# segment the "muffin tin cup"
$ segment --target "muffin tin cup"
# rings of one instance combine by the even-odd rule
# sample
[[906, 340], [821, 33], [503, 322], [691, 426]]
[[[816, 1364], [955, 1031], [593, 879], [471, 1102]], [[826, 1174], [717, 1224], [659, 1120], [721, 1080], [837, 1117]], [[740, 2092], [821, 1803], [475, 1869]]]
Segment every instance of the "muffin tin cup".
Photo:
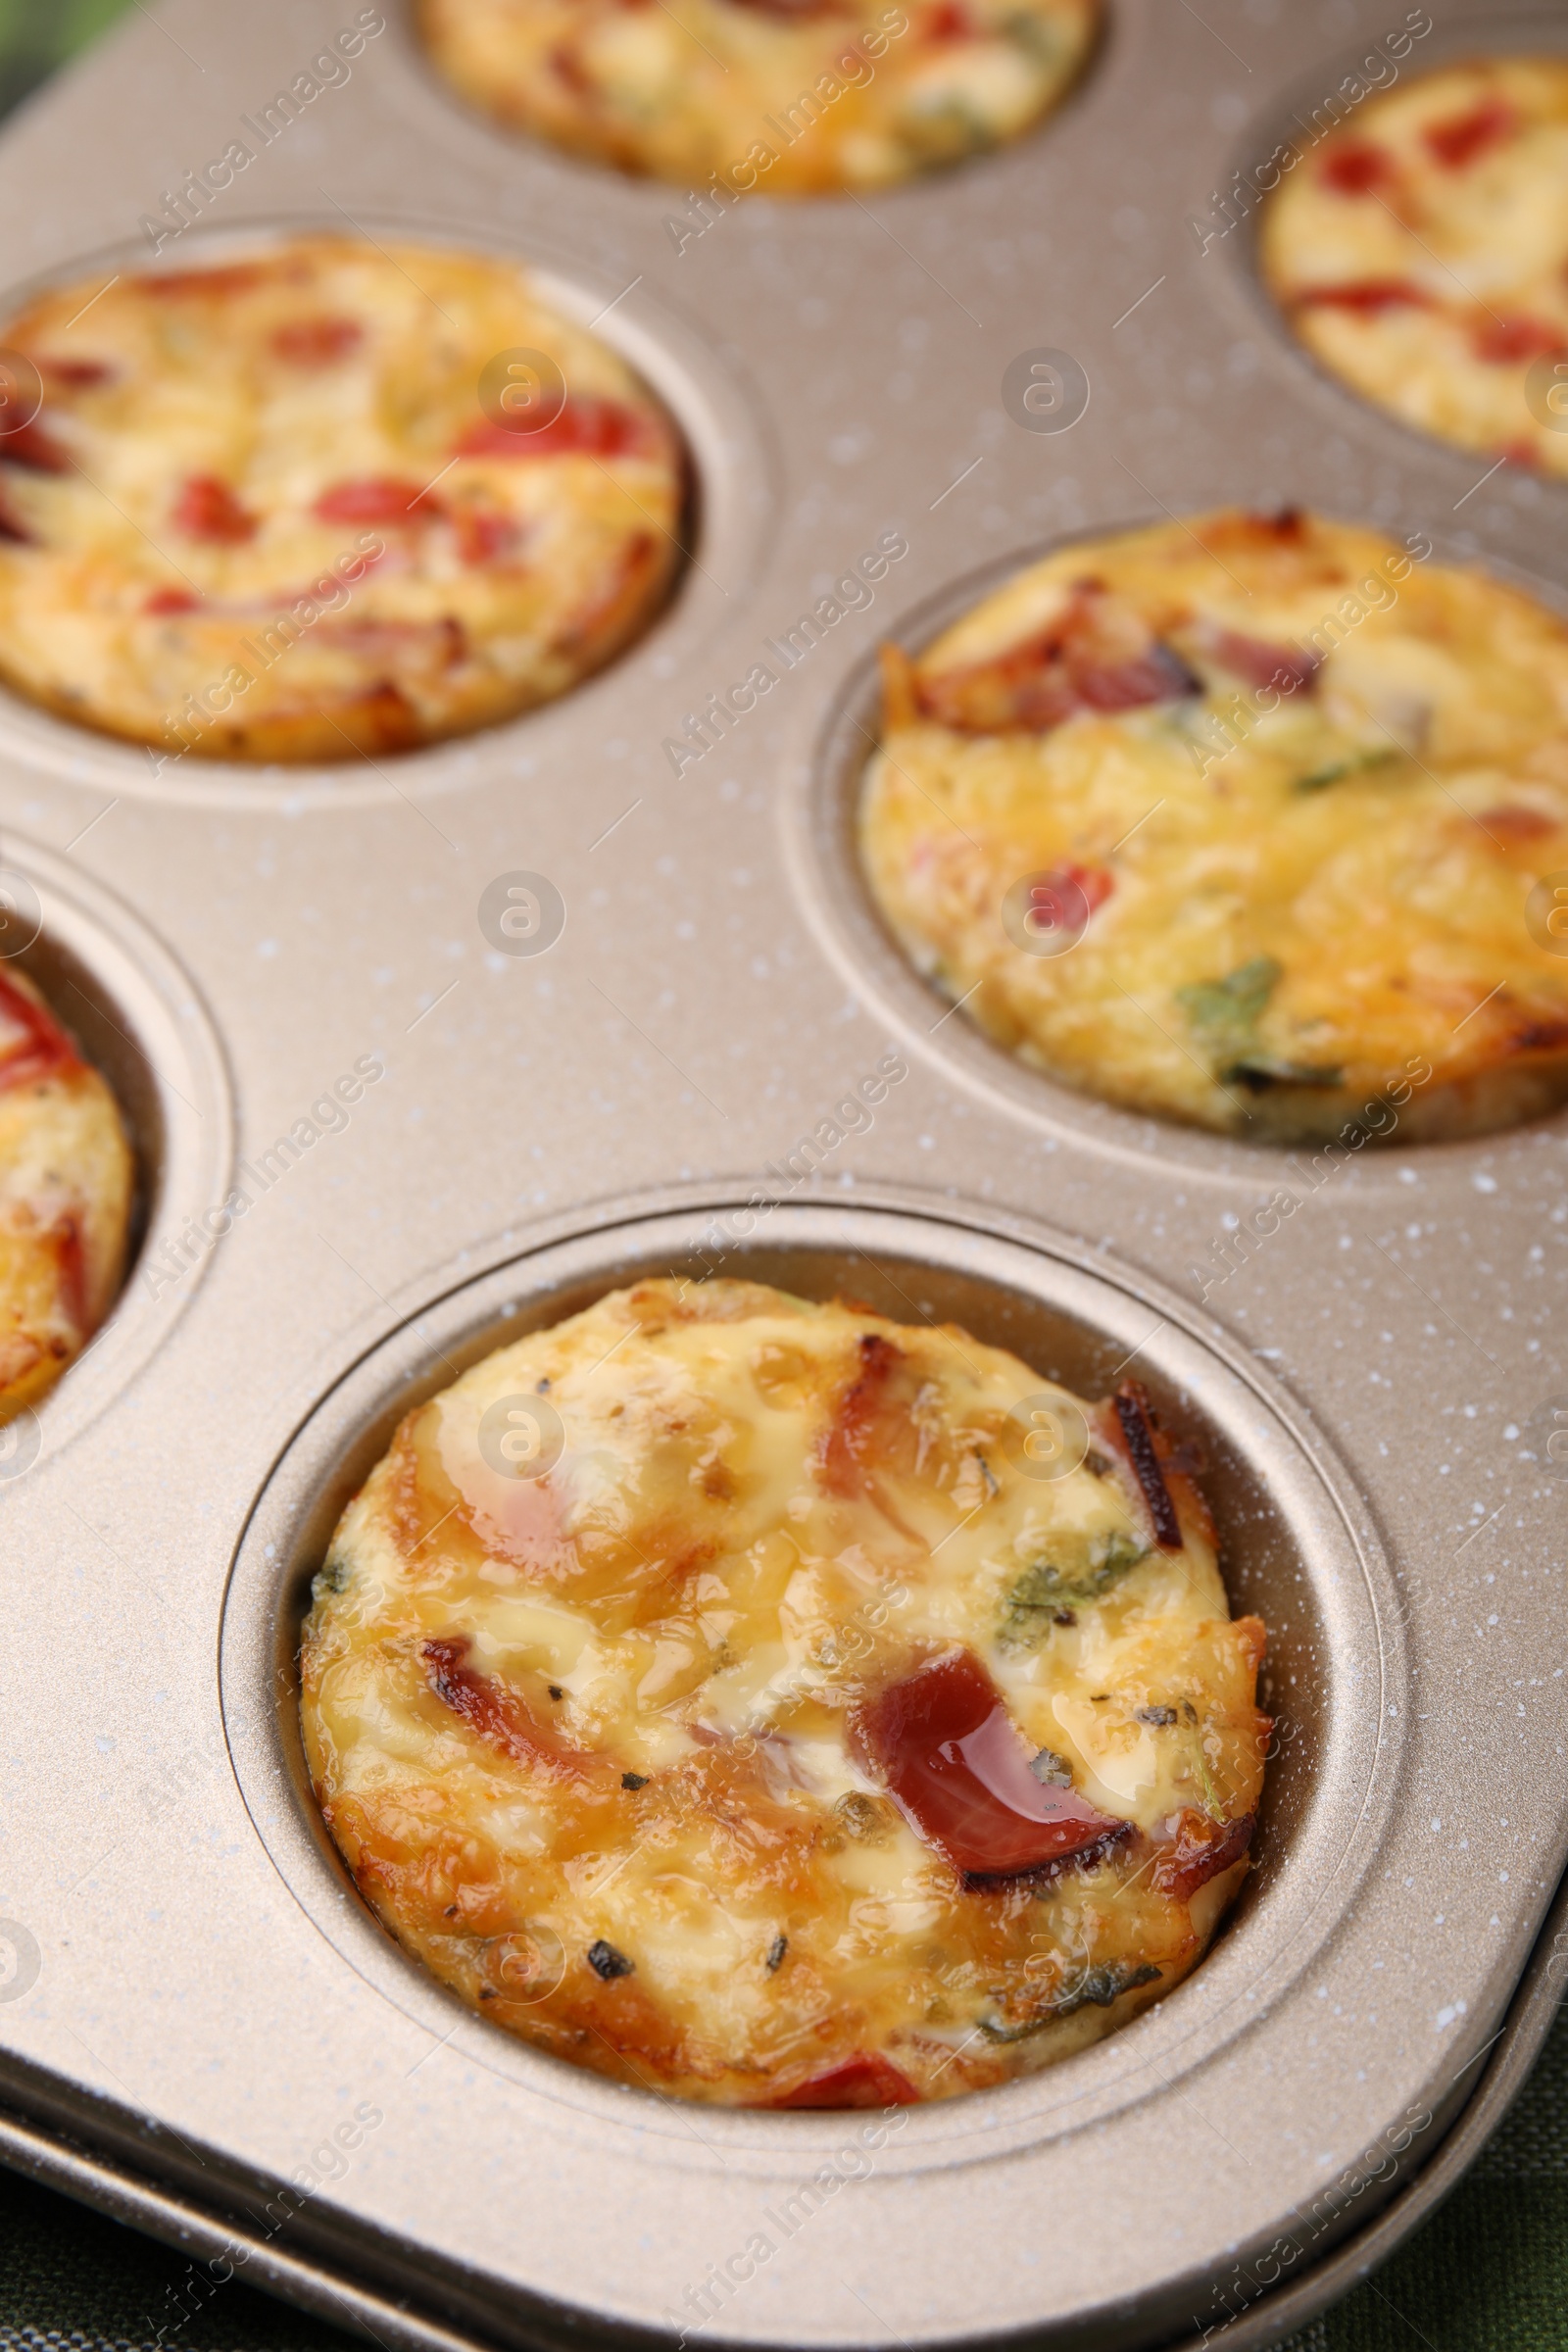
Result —
[[[899, 957], [871, 910], [852, 844], [877, 638], [914, 644], [1041, 547], [1231, 501], [1357, 516], [1564, 599], [1559, 486], [1482, 468], [1356, 406], [1272, 321], [1240, 233], [1205, 255], [1187, 223], [1284, 110], [1404, 14], [1361, 0], [1328, 31], [1260, 6], [1112, 0], [1098, 57], [1061, 115], [1012, 150], [873, 198], [738, 206], [681, 244], [678, 190], [618, 178], [478, 123], [431, 80], [402, 11], [160, 264], [178, 268], [291, 227], [341, 223], [514, 253], [661, 391], [689, 437], [700, 489], [692, 565], [662, 619], [579, 692], [509, 725], [368, 769], [168, 769], [16, 704], [0, 709], [0, 858], [32, 878], [46, 914], [35, 969], [121, 1093], [143, 1154], [144, 1254], [103, 1338], [41, 1408], [38, 1456], [6, 1485], [16, 1806], [0, 1856], [0, 2154], [187, 2247], [208, 2284], [241, 2274], [391, 2344], [975, 2345], [1016, 2338], [1102, 2352], [1204, 2339], [1257, 2347], [1308, 2317], [1427, 2211], [1494, 2120], [1549, 2015], [1555, 1941], [1530, 1956], [1568, 1850], [1557, 1755], [1568, 1742], [1557, 1590], [1567, 1488], [1547, 1448], [1568, 1393], [1551, 1308], [1568, 1113], [1479, 1142], [1353, 1153], [1267, 1228], [1288, 1156], [1112, 1111], [1000, 1056]], [[487, 2026], [420, 1972], [362, 1904], [314, 1813], [299, 1756], [292, 1657], [305, 1585], [339, 1507], [406, 1407], [493, 1345], [639, 1272], [684, 1267], [868, 1296], [899, 1318], [954, 1316], [1090, 1395], [1135, 1370], [1209, 1450], [1231, 1596], [1270, 1624], [1267, 1704], [1280, 1718], [1253, 1875], [1204, 1965], [1125, 2031], [1042, 2076], [911, 2113], [869, 2148], [866, 2118], [693, 2109], [564, 2067]], [[323, 0], [244, 13], [187, 0], [127, 27], [0, 138], [0, 277], [17, 287], [137, 257], [136, 220], [339, 29]], [[343, 1069], [373, 1049], [385, 1074], [174, 1287], [139, 1277]], [[906, 551], [694, 760], [670, 746], [889, 530]], [[1068, 433], [1024, 427], [1006, 386], [1041, 348], [1067, 354], [1089, 397]], [[557, 892], [565, 927], [526, 957], [485, 928], [486, 894], [525, 871]], [[809, 2214], [731, 2294], [705, 2288], [755, 2233], [810, 2180]], [[891, 1048], [901, 1072], [868, 1121], [831, 1116]]]
[[[1114, 1283], [1066, 1238], [1010, 1223], [990, 1225], [877, 1187], [869, 1203], [778, 1205], [757, 1238], [728, 1248], [721, 1272], [821, 1300], [852, 1294], [896, 1320], [956, 1324], [1085, 1396], [1106, 1394], [1129, 1358], [1173, 1426], [1201, 1446], [1233, 1603], [1265, 1618], [1272, 1646], [1259, 1702], [1277, 1716], [1277, 1738], [1250, 1882], [1224, 1945], [1193, 1980], [1185, 2017], [1177, 1994], [1154, 2011], [1162, 2071], [1173, 2078], [1246, 2027], [1254, 2000], [1279, 1996], [1333, 1933], [1367, 1867], [1399, 1767], [1399, 1738], [1379, 1740], [1351, 1694], [1377, 1687], [1397, 1724], [1408, 1685], [1397, 1593], [1345, 1474], [1254, 1361], [1204, 1341], [1179, 1298]], [[302, 1426], [270, 1478], [239, 1547], [223, 1614], [222, 1676], [229, 1743], [252, 1818], [294, 1896], [378, 1992], [442, 2033], [470, 2013], [397, 1948], [356, 1897], [311, 1796], [300, 1738], [296, 1656], [310, 1587], [339, 1517], [405, 1414], [495, 1348], [578, 1311], [612, 1289], [651, 1276], [701, 1279], [712, 1262], [712, 1234], [748, 1211], [733, 1194], [655, 1216], [604, 1208], [591, 1230], [505, 1264], [421, 1306], [344, 1375]], [[1035, 2146], [1149, 2094], [1151, 2079], [1131, 2029], [1110, 2045], [1127, 2063], [1107, 2067], [1097, 2050], [992, 2095], [942, 2103], [916, 2115], [899, 2149], [899, 2167]], [[464, 2053], [546, 2099], [667, 2140], [677, 2165], [692, 2155], [689, 2132], [645, 2097], [545, 2057], [475, 2019]], [[780, 2118], [703, 2109], [701, 2137], [723, 2152], [763, 2159], [780, 2140]], [[833, 2147], [841, 2117], [786, 2120], [786, 2147]]]
[[[74, 256], [0, 291], [0, 320], [57, 285], [219, 267], [265, 251], [288, 236], [327, 233], [476, 250], [526, 265], [537, 295], [566, 319], [599, 335], [659, 396], [680, 430], [690, 462], [690, 495], [681, 532], [682, 558], [666, 599], [623, 649], [565, 699], [577, 725], [612, 724], [632, 676], [661, 681], [679, 672], [716, 628], [737, 584], [746, 580], [776, 504], [776, 460], [758, 430], [757, 406], [729, 355], [658, 298], [560, 255], [550, 234], [528, 236], [525, 249], [490, 224], [457, 223], [433, 211], [357, 210], [352, 224], [336, 208], [318, 205], [222, 225], [196, 224], [157, 257], [143, 240], [119, 242]], [[223, 807], [260, 812], [368, 808], [449, 792], [514, 760], [524, 775], [549, 759], [550, 720], [564, 707], [557, 703], [484, 730], [388, 756], [383, 763], [361, 760], [269, 764], [184, 757], [76, 726], [0, 682], [0, 756], [61, 778], [118, 794], [208, 809]]]
[[[1152, 1119], [1075, 1091], [988, 1038], [904, 952], [878, 907], [859, 855], [858, 823], [880, 723], [882, 689], [877, 656], [869, 653], [843, 679], [808, 759], [797, 764], [781, 804], [786, 855], [801, 912], [851, 987], [865, 994], [908, 1050], [937, 1062], [956, 1083], [986, 1097], [1047, 1133], [1146, 1170], [1152, 1161], [1193, 1183], [1224, 1185], [1250, 1179], [1268, 1190], [1294, 1182], [1291, 1160], [1310, 1161], [1320, 1143], [1283, 1144], [1214, 1135], [1166, 1119]], [[894, 639], [911, 659], [1018, 570], [1073, 545], [1074, 534], [1006, 557], [950, 585], [899, 619]], [[1554, 580], [1494, 555], [1487, 568], [1501, 581], [1568, 618], [1568, 591]], [[1476, 1165], [1494, 1149], [1494, 1137], [1421, 1145], [1422, 1152], [1458, 1155]], [[1394, 1156], [1377, 1151], [1362, 1161], [1362, 1185], [1386, 1189], [1398, 1180]], [[1459, 564], [1468, 553], [1451, 533], [1433, 535], [1430, 563]], [[1096, 527], [1095, 540], [1158, 523], [1157, 510]], [[1568, 1113], [1558, 1112], [1537, 1126], [1568, 1134]]]
[[225, 1061], [208, 1012], [190, 977], [132, 910], [65, 857], [9, 833], [0, 838], [0, 866], [13, 893], [16, 877], [34, 895], [20, 935], [39, 926], [15, 956], [115, 1094], [132, 1146], [136, 1174], [125, 1271], [118, 1300], [86, 1348], [53, 1390], [0, 1430], [0, 1482], [10, 1484], [64, 1450], [130, 1385], [193, 1299], [212, 1241], [190, 1222], [225, 1197], [232, 1151], [232, 1104]]

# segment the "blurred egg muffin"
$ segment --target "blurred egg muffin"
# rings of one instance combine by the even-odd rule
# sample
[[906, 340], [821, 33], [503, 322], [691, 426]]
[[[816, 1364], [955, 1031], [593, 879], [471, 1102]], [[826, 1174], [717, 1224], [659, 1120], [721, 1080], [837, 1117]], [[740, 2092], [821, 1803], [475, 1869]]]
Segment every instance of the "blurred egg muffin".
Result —
[[0, 1423], [36, 1404], [97, 1331], [114, 1301], [123, 1271], [134, 1180], [132, 1154], [117, 1103], [102, 1075], [87, 1065], [26, 974], [10, 961], [0, 965]]
[[420, 22], [432, 59], [466, 98], [494, 117], [591, 159], [703, 191], [805, 195], [883, 186], [1017, 138], [1054, 106], [1081, 69], [1097, 29], [1100, 0], [912, 0], [887, 7], [863, 0], [420, 0]]
[[753, 1282], [647, 1280], [490, 1356], [408, 1418], [338, 1525], [303, 1633], [301, 1708], [311, 1775], [325, 1820], [363, 1893], [402, 1943], [484, 2015], [550, 2054], [623, 2082], [727, 2106], [850, 2107], [943, 2099], [1036, 2070], [1112, 2032], [1179, 1983], [1201, 1955], [1246, 1874], [1270, 1725], [1254, 1704], [1264, 1627], [1230, 1615], [1191, 1453], [1173, 1444], [1137, 1383], [1093, 1405], [955, 1326], [906, 1328], [855, 1303], [814, 1304]]
[[1292, 512], [1268, 517], [1228, 511], [1068, 547], [1013, 575], [913, 660], [887, 649], [884, 736], [867, 773], [859, 818], [863, 863], [877, 904], [910, 958], [992, 1038], [1062, 1082], [1124, 1106], [1246, 1136], [1449, 1137], [1495, 1129], [1553, 1108], [1568, 1092], [1568, 947], [1539, 915], [1555, 876], [1568, 883], [1568, 629], [1536, 601], [1474, 570], [1440, 564], [1419, 533], [1400, 545], [1371, 531]]
[[1334, 374], [1400, 420], [1466, 449], [1568, 476], [1568, 58], [1498, 56], [1451, 64], [1374, 95], [1298, 161], [1267, 203], [1259, 235], [1264, 278], [1302, 342]]
[[665, 596], [677, 564], [685, 478], [682, 446], [662, 408], [612, 350], [545, 304], [515, 262], [460, 251], [304, 234], [220, 267], [165, 270], [50, 290], [0, 327], [0, 343], [38, 371], [43, 405], [31, 421], [0, 438], [0, 679], [61, 714], [172, 755], [253, 761], [315, 761], [405, 749], [497, 722], [567, 691], [643, 629]]

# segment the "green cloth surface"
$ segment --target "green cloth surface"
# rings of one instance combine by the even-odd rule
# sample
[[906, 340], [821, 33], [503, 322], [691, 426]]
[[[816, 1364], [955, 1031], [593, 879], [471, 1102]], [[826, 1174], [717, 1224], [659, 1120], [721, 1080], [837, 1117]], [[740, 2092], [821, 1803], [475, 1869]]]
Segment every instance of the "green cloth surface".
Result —
[[[1515, 2106], [1472, 2172], [1444, 2208], [1368, 2282], [1277, 2349], [1282, 2352], [1568, 2352], [1568, 2015], [1560, 2011], [1542, 2057]], [[239, 2278], [193, 2293], [188, 2260], [0, 2170], [0, 2347], [25, 2347], [27, 2352], [143, 2352], [163, 2327], [165, 2352], [351, 2352], [344, 2335], [245, 2286]], [[1225, 2335], [1211, 2338], [1211, 2352], [1223, 2352]]]
[[[1560, 2015], [1544, 2053], [1518, 2103], [1473, 2172], [1441, 2212], [1371, 2280], [1280, 2348], [1280, 2352], [1568, 2352], [1568, 2019]], [[191, 2352], [348, 2352], [345, 2336], [233, 2280], [193, 2295], [189, 2261], [22, 2179], [0, 2171], [0, 2344], [40, 2352], [140, 2352], [164, 2329], [164, 2345]], [[0, 112], [11, 107], [136, 0], [0, 0]]]

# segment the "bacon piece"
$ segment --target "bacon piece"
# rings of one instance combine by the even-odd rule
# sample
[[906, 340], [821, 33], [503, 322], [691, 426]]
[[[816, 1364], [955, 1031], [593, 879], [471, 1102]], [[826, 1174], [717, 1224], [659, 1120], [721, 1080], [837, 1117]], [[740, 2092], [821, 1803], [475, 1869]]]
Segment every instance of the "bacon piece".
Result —
[[1116, 1392], [1113, 1401], [1131, 1464], [1147, 1503], [1159, 1549], [1182, 1550], [1183, 1539], [1179, 1521], [1164, 1479], [1155, 1441], [1152, 1408], [1142, 1383], [1130, 1379]]
[[1357, 315], [1372, 316], [1396, 307], [1430, 308], [1434, 299], [1422, 287], [1407, 279], [1385, 278], [1360, 280], [1299, 289], [1290, 298], [1298, 305], [1341, 309]]
[[568, 42], [555, 44], [549, 55], [550, 69], [565, 86], [578, 98], [593, 98], [595, 94], [594, 85], [574, 48]]
[[364, 330], [358, 320], [344, 316], [322, 315], [290, 321], [274, 331], [270, 343], [275, 355], [289, 363], [309, 368], [322, 368], [335, 364], [361, 344]]
[[1560, 1054], [1568, 1042], [1568, 1019], [1545, 1017], [1527, 1019], [1502, 1045], [1500, 1051], [1506, 1054], [1544, 1053]]
[[782, 22], [797, 22], [835, 12], [837, 0], [734, 0], [734, 4]]
[[73, 1044], [47, 1007], [0, 971], [0, 1023], [20, 1034], [10, 1044], [0, 1035], [0, 1092], [45, 1079], [74, 1074], [83, 1066]]
[[36, 536], [12, 510], [3, 492], [0, 488], [0, 542], [25, 546], [37, 544]]
[[68, 1319], [79, 1335], [85, 1340], [92, 1322], [87, 1293], [86, 1261], [80, 1219], [74, 1212], [68, 1211], [49, 1229], [49, 1244], [56, 1260], [57, 1281], [61, 1301]]
[[584, 1783], [605, 1779], [610, 1768], [608, 1758], [576, 1749], [561, 1739], [555, 1728], [536, 1717], [523, 1696], [492, 1677], [473, 1670], [465, 1663], [469, 1644], [466, 1637], [424, 1641], [422, 1650], [429, 1686], [437, 1697], [488, 1743], [517, 1763], [548, 1772], [555, 1777]]
[[1151, 1873], [1151, 1885], [1157, 1893], [1188, 1900], [1200, 1886], [1237, 1862], [1249, 1850], [1255, 1828], [1254, 1812], [1227, 1824], [1193, 1809], [1183, 1809], [1175, 1818], [1175, 1838], [1159, 1853]]
[[1350, 197], [1363, 195], [1391, 184], [1396, 177], [1394, 162], [1387, 150], [1368, 141], [1347, 140], [1334, 147], [1319, 165], [1319, 176], [1334, 192]]
[[1030, 885], [1030, 906], [1024, 917], [1024, 927], [1038, 935], [1042, 932], [1083, 932], [1094, 912], [1111, 897], [1115, 887], [1114, 877], [1105, 867], [1067, 861], [1048, 871]]
[[1242, 517], [1243, 526], [1253, 534], [1260, 534], [1280, 545], [1299, 545], [1307, 538], [1307, 516], [1298, 506], [1287, 505], [1266, 513], [1250, 512]]
[[1070, 1788], [1040, 1783], [1032, 1773], [1027, 1750], [984, 1666], [970, 1651], [958, 1649], [940, 1657], [854, 1711], [850, 1721], [851, 1743], [864, 1764], [879, 1774], [905, 1817], [921, 1837], [944, 1852], [969, 1883], [1038, 1872], [1102, 1851], [1128, 1834], [1129, 1824], [1102, 1814]]
[[335, 647], [366, 661], [407, 667], [417, 664], [436, 673], [453, 668], [467, 653], [467, 635], [460, 618], [447, 614], [428, 619], [390, 617], [335, 620], [325, 615], [318, 625], [320, 634]]
[[313, 512], [318, 519], [329, 522], [397, 525], [414, 528], [440, 519], [442, 507], [418, 482], [386, 476], [375, 476], [337, 483], [318, 497]]
[[45, 357], [37, 362], [41, 373], [70, 389], [92, 389], [116, 379], [119, 371], [111, 363], [91, 360]]
[[41, 421], [36, 419], [0, 436], [0, 461], [20, 466], [29, 470], [59, 475], [71, 470], [71, 461], [67, 452]]
[[230, 486], [214, 475], [194, 475], [187, 479], [174, 506], [172, 518], [176, 528], [192, 538], [214, 544], [242, 544], [255, 537], [260, 520], [243, 508]]
[[1204, 642], [1218, 663], [1255, 689], [1275, 686], [1283, 693], [1294, 693], [1311, 684], [1323, 658], [1296, 647], [1282, 648], [1226, 628], [1212, 631]]
[[199, 609], [202, 599], [187, 590], [170, 586], [153, 591], [147, 596], [142, 609], [145, 614], [164, 615], [187, 612]]
[[833, 1418], [818, 1445], [817, 1469], [820, 1482], [829, 1493], [851, 1499], [864, 1494], [872, 1482], [866, 1458], [879, 1419], [885, 1415], [889, 1381], [904, 1360], [903, 1351], [879, 1334], [864, 1334], [859, 1339], [859, 1370], [857, 1378], [840, 1397]]
[[468, 428], [454, 446], [457, 456], [523, 459], [582, 454], [602, 459], [628, 456], [659, 458], [668, 454], [667, 437], [659, 419], [649, 412], [593, 394], [569, 398], [553, 421], [530, 431], [514, 431], [488, 418]]
[[1559, 819], [1524, 804], [1502, 804], [1481, 812], [1475, 821], [1487, 831], [1510, 847], [1529, 845], [1556, 834], [1562, 829]]
[[801, 2110], [883, 2108], [920, 2103], [920, 2093], [902, 2072], [880, 2053], [859, 2053], [768, 2104], [772, 2108]]
[[933, 44], [970, 39], [975, 36], [976, 27], [962, 0], [939, 0], [939, 5], [919, 24], [919, 37], [924, 41]]
[[270, 271], [261, 264], [236, 264], [230, 266], [177, 272], [150, 272], [128, 281], [137, 292], [168, 299], [187, 297], [220, 297], [250, 289], [265, 281]]
[[1568, 352], [1568, 333], [1552, 322], [1517, 314], [1501, 317], [1482, 316], [1470, 322], [1470, 341], [1477, 358], [1495, 365], [1508, 365]]
[[1519, 123], [1514, 108], [1500, 97], [1489, 96], [1466, 113], [1427, 126], [1421, 135], [1434, 160], [1450, 171], [1464, 170], [1485, 151], [1511, 136]]
[[962, 732], [1046, 731], [1083, 711], [1114, 712], [1179, 699], [1201, 691], [1200, 683], [1172, 650], [1156, 637], [1137, 607], [1091, 578], [1075, 583], [1065, 610], [1038, 633], [993, 658], [941, 675], [914, 673], [915, 700], [922, 713]]

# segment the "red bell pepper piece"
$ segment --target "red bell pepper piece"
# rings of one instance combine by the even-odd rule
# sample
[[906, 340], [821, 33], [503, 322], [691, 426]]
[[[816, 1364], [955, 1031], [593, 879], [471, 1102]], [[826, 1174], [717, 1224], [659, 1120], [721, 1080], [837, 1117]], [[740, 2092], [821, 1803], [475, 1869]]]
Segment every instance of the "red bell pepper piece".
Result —
[[363, 329], [357, 320], [343, 316], [321, 315], [289, 321], [277, 329], [272, 336], [272, 348], [278, 357], [292, 364], [310, 368], [324, 368], [342, 359], [363, 341]]
[[1445, 168], [1455, 171], [1465, 169], [1485, 151], [1511, 136], [1518, 124], [1513, 107], [1498, 96], [1488, 97], [1466, 113], [1428, 126], [1422, 135], [1431, 155]]
[[51, 1077], [67, 1075], [82, 1066], [72, 1043], [48, 1010], [0, 973], [0, 1029], [13, 1029], [20, 1033], [14, 1045], [0, 1038], [0, 1092]]
[[459, 456], [529, 458], [582, 453], [600, 459], [629, 455], [657, 457], [662, 445], [662, 435], [652, 416], [601, 396], [585, 395], [569, 399], [551, 421], [531, 430], [516, 429], [486, 419], [466, 431], [455, 447]]
[[414, 527], [440, 519], [441, 506], [419, 482], [385, 475], [341, 481], [318, 496], [313, 509], [318, 518], [326, 522], [399, 525]]
[[229, 485], [213, 475], [189, 476], [174, 507], [173, 517], [175, 527], [192, 538], [218, 544], [241, 544], [253, 538], [259, 526], [257, 517], [245, 511]]
[[855, 1711], [851, 1739], [860, 1758], [883, 1778], [889, 1793], [915, 1831], [970, 1878], [1004, 1877], [1048, 1868], [1104, 1847], [1127, 1834], [1129, 1824], [1102, 1814], [1072, 1789], [1040, 1783], [1031, 1771], [1028, 1754], [988, 1673], [973, 1653], [961, 1649], [938, 1658]]
[[779, 2109], [853, 2109], [879, 2108], [919, 2103], [920, 2093], [891, 2061], [876, 2053], [858, 2053], [852, 2058], [769, 2104]]
[[1388, 309], [1399, 307], [1431, 307], [1432, 298], [1423, 288], [1410, 280], [1390, 278], [1357, 280], [1303, 288], [1292, 298], [1298, 304], [1340, 309], [1365, 316], [1376, 315]]
[[1391, 184], [1396, 175], [1391, 156], [1388, 151], [1370, 142], [1344, 142], [1323, 159], [1318, 171], [1322, 181], [1335, 192], [1349, 197], [1359, 196]]

